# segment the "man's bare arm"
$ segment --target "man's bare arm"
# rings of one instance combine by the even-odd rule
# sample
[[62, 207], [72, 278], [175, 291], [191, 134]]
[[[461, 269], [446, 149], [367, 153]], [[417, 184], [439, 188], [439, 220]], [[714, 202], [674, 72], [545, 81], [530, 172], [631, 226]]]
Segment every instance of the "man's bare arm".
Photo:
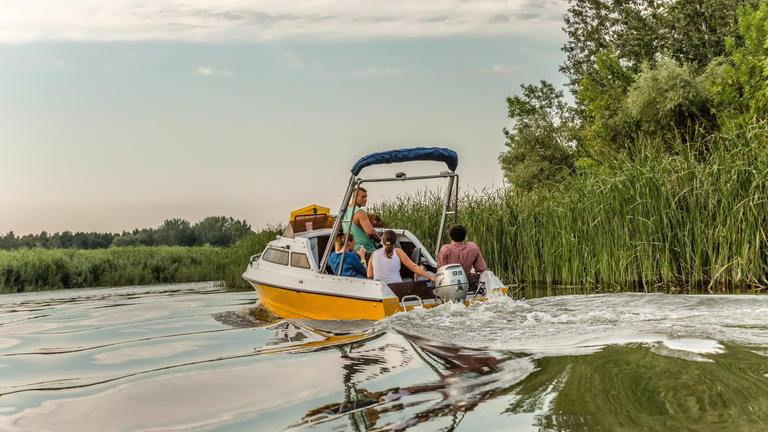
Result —
[[376, 241], [380, 241], [380, 238], [371, 224], [366, 212], [363, 210], [358, 210], [353, 217], [353, 222], [362, 228], [370, 237]]

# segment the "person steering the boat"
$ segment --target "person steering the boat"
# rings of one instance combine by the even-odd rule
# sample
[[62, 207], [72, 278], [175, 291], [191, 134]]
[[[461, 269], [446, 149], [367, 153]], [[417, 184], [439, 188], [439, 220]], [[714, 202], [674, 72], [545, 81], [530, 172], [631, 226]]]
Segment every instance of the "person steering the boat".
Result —
[[449, 227], [449, 235], [451, 239], [451, 243], [442, 246], [438, 254], [437, 264], [439, 268], [448, 264], [460, 264], [468, 276], [474, 267], [475, 272], [479, 274], [487, 270], [487, 265], [478, 246], [473, 242], [465, 242], [467, 232], [464, 226], [457, 224]]
[[434, 282], [435, 276], [420, 266], [413, 262], [405, 252], [401, 249], [396, 247], [397, 234], [393, 230], [388, 230], [383, 233], [382, 240], [384, 247], [374, 251], [368, 263], [367, 275], [369, 279], [378, 280], [385, 283], [398, 283], [403, 282], [400, 272], [401, 263], [415, 273], [429, 280]]
[[341, 261], [342, 254], [344, 254], [344, 261], [342, 267], [341, 276], [345, 276], [361, 278], [367, 278], [367, 269], [362, 263], [365, 259], [365, 248], [361, 248], [357, 253], [353, 252], [355, 246], [354, 235], [350, 233], [345, 248], [344, 243], [345, 234], [339, 234], [334, 240], [335, 252], [331, 253], [329, 257], [328, 262], [332, 269], [334, 274], [338, 274], [338, 268]]
[[342, 226], [344, 233], [351, 232], [355, 239], [355, 251], [359, 250], [361, 246], [365, 249], [367, 257], [376, 249], [375, 242], [380, 241], [380, 237], [376, 232], [370, 221], [367, 213], [364, 208], [367, 203], [367, 190], [359, 186], [356, 192], [354, 201], [349, 206], [343, 217]]

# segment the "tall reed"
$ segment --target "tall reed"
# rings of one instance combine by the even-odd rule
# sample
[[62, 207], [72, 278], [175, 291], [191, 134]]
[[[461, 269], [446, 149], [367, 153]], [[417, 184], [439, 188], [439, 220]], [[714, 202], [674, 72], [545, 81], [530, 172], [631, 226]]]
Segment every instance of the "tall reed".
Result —
[[[708, 292], [752, 289], [761, 290], [768, 286], [768, 144], [765, 123], [742, 128], [739, 132], [716, 138], [706, 144], [709, 151], [682, 147], [675, 156], [652, 151], [642, 152], [632, 157], [620, 157], [588, 172], [577, 173], [563, 183], [521, 194], [503, 190], [485, 191], [461, 195], [458, 220], [468, 228], [468, 240], [477, 242], [491, 268], [504, 279], [516, 283], [558, 285], [585, 285], [658, 291]], [[433, 250], [442, 199], [439, 193], [423, 191], [379, 204], [372, 209], [392, 226], [410, 229]]]
[[112, 247], [107, 249], [93, 250], [58, 249], [53, 250], [37, 249], [23, 249], [11, 251], [0, 251], [0, 293], [84, 287], [95, 287], [214, 280], [219, 279], [222, 259], [225, 253], [224, 249], [209, 247], [138, 247]]

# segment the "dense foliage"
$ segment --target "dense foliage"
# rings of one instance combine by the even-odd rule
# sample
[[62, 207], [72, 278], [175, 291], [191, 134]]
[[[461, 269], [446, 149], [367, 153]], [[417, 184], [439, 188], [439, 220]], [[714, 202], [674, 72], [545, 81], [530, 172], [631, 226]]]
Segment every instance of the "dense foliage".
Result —
[[37, 248], [12, 251], [0, 251], [0, 293], [69, 288], [165, 283], [216, 280], [220, 277], [222, 260], [225, 253], [225, 249], [209, 247], [139, 247], [114, 247], [103, 250], [84, 250], [64, 249], [48, 250]]
[[499, 159], [507, 181], [522, 191], [529, 191], [542, 182], [562, 178], [573, 166], [573, 155], [569, 149], [572, 136], [570, 117], [571, 113], [563, 99], [563, 92], [555, 89], [550, 83], [543, 81], [538, 85], [523, 85], [523, 95], [508, 98], [509, 116], [517, 120], [512, 130], [504, 129], [510, 150], [503, 154]]
[[768, 136], [768, 2], [753, 0], [657, 1], [653, 0], [571, 0], [564, 28], [568, 38], [563, 50], [568, 58], [562, 67], [575, 103], [567, 106], [564, 95], [547, 82], [522, 86], [522, 94], [507, 99], [512, 128], [505, 130], [507, 150], [499, 159], [511, 188], [483, 210], [504, 222], [498, 241], [482, 238], [486, 248], [492, 251], [502, 242], [499, 254], [490, 256], [509, 278], [522, 282], [577, 283], [678, 287], [747, 287], [763, 289], [768, 283], [768, 240], [764, 234]]
[[16, 236], [12, 231], [0, 236], [0, 249], [9, 250], [24, 248], [63, 249], [103, 249], [112, 246], [122, 247], [131, 246], [202, 246], [206, 245], [223, 247], [230, 246], [251, 232], [251, 228], [245, 220], [236, 220], [231, 217], [219, 216], [208, 217], [193, 225], [188, 221], [178, 218], [165, 220], [161, 226], [155, 229], [149, 228], [135, 229], [131, 232], [124, 231], [120, 234], [91, 232], [87, 233], [66, 231], [59, 233], [49, 234], [44, 231], [39, 234], [30, 234], [22, 236]]
[[521, 194], [542, 186], [547, 187], [587, 168], [649, 151], [649, 143], [653, 142], [654, 151], [674, 157], [681, 147], [697, 147], [702, 152], [710, 152], [710, 142], [737, 127], [752, 127], [761, 123], [768, 113], [767, 63], [768, 59], [768, 5], [752, 0], [723, 0], [658, 2], [654, 0], [572, 0], [564, 23], [568, 39], [563, 49], [568, 57], [560, 70], [565, 73], [575, 104], [567, 106], [563, 95], [547, 82], [522, 86], [522, 94], [507, 99], [512, 128], [505, 130], [507, 151], [501, 155], [500, 162], [508, 181]]

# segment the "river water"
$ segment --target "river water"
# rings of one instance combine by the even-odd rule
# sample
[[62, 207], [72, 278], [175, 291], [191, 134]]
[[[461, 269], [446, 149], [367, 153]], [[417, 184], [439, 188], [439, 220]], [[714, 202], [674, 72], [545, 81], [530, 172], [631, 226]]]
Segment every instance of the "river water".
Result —
[[326, 431], [410, 430], [415, 431], [472, 431], [763, 430], [768, 422], [768, 296], [701, 296], [646, 294], [573, 295], [521, 300], [498, 298], [466, 308], [457, 304], [399, 314], [379, 322], [278, 320], [259, 307], [255, 292], [227, 292], [211, 283], [55, 291], [0, 296], [0, 431], [185, 431], [189, 430], [266, 431], [297, 430]]

